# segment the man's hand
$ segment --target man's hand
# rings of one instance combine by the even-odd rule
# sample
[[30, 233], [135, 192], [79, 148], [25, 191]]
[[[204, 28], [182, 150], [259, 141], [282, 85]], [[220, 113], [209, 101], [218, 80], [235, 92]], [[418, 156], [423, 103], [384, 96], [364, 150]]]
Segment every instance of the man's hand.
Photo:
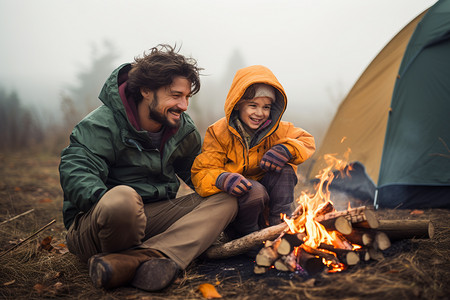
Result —
[[245, 177], [240, 174], [236, 173], [224, 172], [217, 177], [216, 183], [216, 187], [220, 189], [233, 196], [238, 197], [243, 195], [249, 191], [252, 187], [252, 183], [245, 178]]
[[284, 145], [280, 144], [274, 146], [266, 152], [261, 160], [260, 164], [260, 168], [266, 171], [271, 171], [280, 172], [282, 168], [292, 157], [291, 153], [288, 150]]

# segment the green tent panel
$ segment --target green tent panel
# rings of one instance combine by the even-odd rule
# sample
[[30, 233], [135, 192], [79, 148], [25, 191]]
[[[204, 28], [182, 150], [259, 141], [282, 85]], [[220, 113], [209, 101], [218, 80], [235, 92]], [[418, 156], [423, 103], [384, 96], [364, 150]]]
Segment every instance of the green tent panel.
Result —
[[391, 111], [388, 121], [378, 182], [378, 193], [376, 203], [382, 207], [402, 207], [406, 208], [445, 207], [450, 206], [450, 1], [439, 1], [431, 8], [419, 23], [411, 38], [403, 58], [392, 96]]
[[340, 106], [315, 156], [308, 176], [313, 177], [323, 166], [323, 161], [319, 158], [328, 153], [343, 154], [349, 147], [352, 152], [349, 159], [363, 163], [368, 176], [377, 187], [374, 204], [380, 207], [397, 208], [432, 208], [441, 207], [450, 208], [450, 0], [440, 0], [428, 10], [419, 15], [401, 30], [376, 57], [360, 77]]

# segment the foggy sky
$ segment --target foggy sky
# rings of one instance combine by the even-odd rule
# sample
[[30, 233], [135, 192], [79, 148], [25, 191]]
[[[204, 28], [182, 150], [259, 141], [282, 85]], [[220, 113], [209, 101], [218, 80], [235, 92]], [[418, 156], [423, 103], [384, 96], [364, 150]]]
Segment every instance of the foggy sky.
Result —
[[1, 54], [0, 87], [10, 91], [15, 89], [24, 103], [35, 105], [37, 109], [59, 109], [60, 95], [68, 85], [76, 84], [76, 75], [91, 62], [93, 48], [102, 51], [103, 40], [111, 41], [118, 55], [117, 65], [131, 61], [146, 50], [160, 43], [181, 45], [181, 53], [195, 58], [208, 76], [202, 78], [202, 87], [207, 87], [210, 81], [223, 86], [222, 91], [217, 92], [217, 105], [222, 107], [232, 77], [224, 78], [231, 55], [236, 52], [241, 53], [244, 65], [262, 64], [271, 69], [285, 88], [289, 99], [288, 110], [298, 111], [304, 121], [298, 121], [302, 127], [308, 127], [308, 119], [329, 124], [339, 103], [379, 51], [411, 20], [436, 2], [435, 0], [315, 0], [229, 0], [225, 1], [205, 0], [175, 0], [167, 1], [133, 0], [128, 1], [110, 0], [106, 1], [94, 0], [0, 0], [0, 20]]

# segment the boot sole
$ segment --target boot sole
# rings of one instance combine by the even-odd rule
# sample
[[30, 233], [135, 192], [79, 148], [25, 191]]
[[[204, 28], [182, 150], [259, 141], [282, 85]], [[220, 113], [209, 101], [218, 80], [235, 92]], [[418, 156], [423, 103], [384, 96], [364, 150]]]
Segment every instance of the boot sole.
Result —
[[153, 258], [141, 264], [137, 270], [134, 278], [131, 285], [137, 288], [147, 291], [158, 291], [168, 286], [175, 278], [179, 270], [178, 266], [173, 260], [166, 258]]

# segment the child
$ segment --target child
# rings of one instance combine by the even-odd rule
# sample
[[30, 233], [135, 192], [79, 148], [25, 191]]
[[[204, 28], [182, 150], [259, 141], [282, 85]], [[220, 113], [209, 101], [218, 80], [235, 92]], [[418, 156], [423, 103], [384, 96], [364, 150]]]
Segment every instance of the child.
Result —
[[[271, 71], [266, 67], [257, 65], [238, 70], [235, 76], [225, 102], [225, 117], [212, 124], [207, 130], [202, 147], [202, 153], [195, 159], [192, 169], [192, 180], [197, 193], [204, 197], [223, 191], [238, 198], [239, 210], [235, 220], [230, 224], [227, 233], [233, 232], [235, 238], [254, 232], [268, 225], [275, 225], [282, 222], [281, 214], [291, 215], [294, 198], [294, 188], [297, 183], [296, 166], [310, 157], [315, 152], [315, 143], [312, 135], [300, 128], [294, 127], [292, 123], [280, 120], [286, 108], [287, 98], [283, 88]], [[268, 206], [268, 220], [264, 216]]]

